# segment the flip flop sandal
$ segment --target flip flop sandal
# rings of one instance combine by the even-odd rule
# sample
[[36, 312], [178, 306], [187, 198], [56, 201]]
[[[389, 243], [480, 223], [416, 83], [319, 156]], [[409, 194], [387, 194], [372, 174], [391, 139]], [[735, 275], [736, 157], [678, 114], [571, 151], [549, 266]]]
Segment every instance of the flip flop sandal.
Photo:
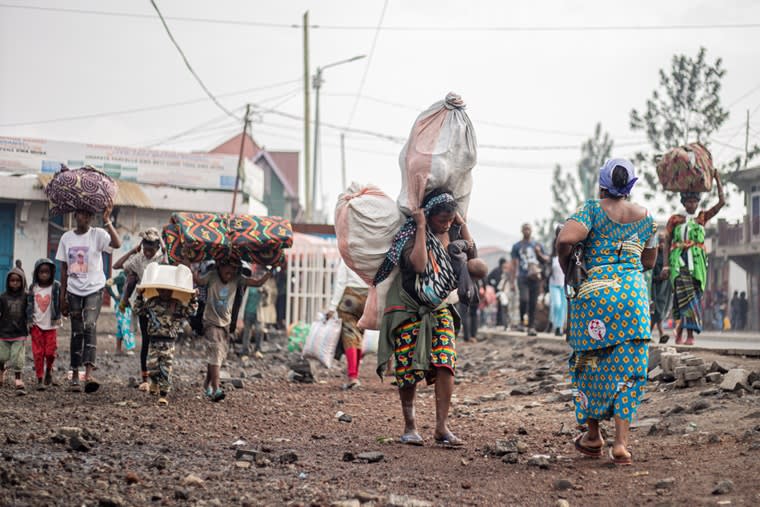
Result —
[[424, 446], [424, 441], [422, 437], [417, 433], [412, 433], [408, 434], [404, 434], [399, 438], [399, 442], [406, 445], [420, 446]]
[[620, 466], [629, 466], [633, 464], [632, 455], [624, 457], [618, 457], [614, 456], [612, 447], [610, 447], [608, 451], [608, 456], [613, 465]]
[[593, 458], [602, 458], [602, 447], [594, 447], [586, 446], [581, 442], [586, 433], [582, 433], [574, 439], [574, 446], [577, 451], [585, 456]]
[[446, 448], [461, 448], [465, 445], [463, 441], [457, 437], [453, 433], [449, 433], [441, 437], [436, 437], [434, 438], [436, 445]]
[[670, 337], [670, 336], [666, 334], [661, 337], [660, 336], [659, 343], [661, 344], [665, 344], [669, 341]]
[[100, 387], [100, 383], [96, 381], [97, 380], [90, 378], [92, 379], [85, 380], [84, 388], [84, 392], [89, 394], [92, 393], [97, 392]]
[[211, 398], [210, 398], [212, 402], [219, 402], [225, 399], [226, 395], [224, 391], [220, 388], [216, 390], [216, 391], [212, 396]]

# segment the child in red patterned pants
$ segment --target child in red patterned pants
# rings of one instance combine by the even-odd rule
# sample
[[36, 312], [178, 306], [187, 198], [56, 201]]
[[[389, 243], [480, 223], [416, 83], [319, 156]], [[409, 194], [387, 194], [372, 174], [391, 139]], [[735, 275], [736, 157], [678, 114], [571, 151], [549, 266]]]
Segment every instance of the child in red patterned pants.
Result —
[[27, 321], [29, 325], [32, 342], [32, 349], [38, 390], [43, 390], [54, 382], [52, 374], [57, 347], [57, 327], [61, 319], [60, 302], [60, 283], [55, 280], [55, 263], [49, 259], [44, 258], [36, 261], [32, 281], [32, 285], [28, 292], [27, 299]]

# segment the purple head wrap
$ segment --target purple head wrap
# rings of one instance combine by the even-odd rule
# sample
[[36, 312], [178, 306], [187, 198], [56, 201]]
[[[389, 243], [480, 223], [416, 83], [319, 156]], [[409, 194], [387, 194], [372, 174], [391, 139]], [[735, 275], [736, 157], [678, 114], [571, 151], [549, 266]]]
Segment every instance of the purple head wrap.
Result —
[[[638, 179], [635, 175], [635, 170], [633, 165], [629, 160], [620, 158], [608, 159], [605, 164], [601, 167], [599, 175], [599, 184], [600, 188], [607, 190], [608, 193], [614, 197], [623, 197], [629, 195], [633, 187]], [[616, 166], [622, 166], [626, 171], [628, 175], [628, 183], [622, 187], [615, 187], [612, 180], [612, 174]]]

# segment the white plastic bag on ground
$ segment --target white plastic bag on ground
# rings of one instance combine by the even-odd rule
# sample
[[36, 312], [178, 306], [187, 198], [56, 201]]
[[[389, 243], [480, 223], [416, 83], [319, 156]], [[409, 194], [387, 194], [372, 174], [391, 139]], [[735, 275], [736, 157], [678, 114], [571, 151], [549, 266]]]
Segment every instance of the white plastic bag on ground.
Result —
[[354, 182], [338, 198], [335, 213], [335, 228], [340, 254], [347, 266], [361, 277], [366, 283], [371, 284], [392, 243], [393, 238], [403, 225], [405, 218], [392, 198], [373, 185], [362, 185]]
[[303, 347], [303, 357], [317, 359], [327, 368], [331, 368], [339, 339], [340, 340], [342, 328], [342, 320], [335, 318], [325, 320], [320, 318], [311, 324], [310, 330]]
[[461, 97], [453, 93], [449, 93], [444, 101], [437, 102], [417, 117], [407, 141], [399, 156], [399, 161], [402, 177], [402, 187], [397, 202], [403, 213], [410, 216], [414, 209], [418, 208], [425, 194], [434, 189], [445, 188], [452, 192], [459, 205], [459, 212], [466, 217], [472, 185], [472, 177], [471, 172], [477, 161], [477, 143], [474, 129], [465, 110], [465, 105]]

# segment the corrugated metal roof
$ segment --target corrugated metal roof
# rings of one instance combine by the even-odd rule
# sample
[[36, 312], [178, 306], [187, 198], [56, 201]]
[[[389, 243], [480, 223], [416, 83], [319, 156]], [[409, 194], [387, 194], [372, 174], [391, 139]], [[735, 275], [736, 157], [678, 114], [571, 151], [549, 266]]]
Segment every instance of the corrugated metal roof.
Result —
[[[139, 184], [121, 180], [117, 180], [118, 187], [117, 194], [113, 203], [118, 206], [129, 206], [141, 208], [153, 208], [153, 204], [149, 197], [145, 194]], [[38, 174], [38, 180], [44, 189], [53, 178], [53, 174]]]

